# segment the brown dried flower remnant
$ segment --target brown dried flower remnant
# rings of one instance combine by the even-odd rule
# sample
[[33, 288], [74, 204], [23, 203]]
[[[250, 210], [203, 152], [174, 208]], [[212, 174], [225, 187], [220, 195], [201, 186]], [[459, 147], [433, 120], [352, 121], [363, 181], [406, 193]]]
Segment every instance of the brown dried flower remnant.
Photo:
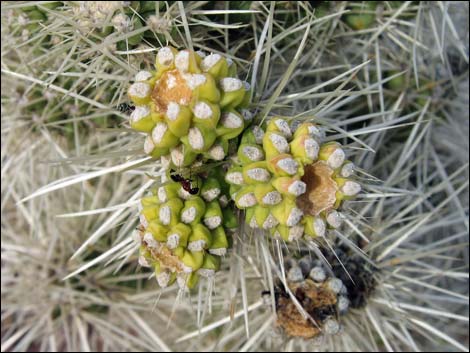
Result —
[[304, 318], [289, 296], [279, 286], [278, 298], [277, 296], [276, 307], [278, 317], [277, 324], [284, 329], [289, 336], [307, 338], [305, 339], [317, 337], [321, 332], [321, 327], [324, 321], [329, 317], [335, 314], [336, 308], [337, 298], [336, 294], [329, 289], [325, 283], [317, 284], [308, 279], [300, 283], [290, 283], [289, 287], [299, 302], [305, 310], [315, 322], [315, 323], [308, 318]]

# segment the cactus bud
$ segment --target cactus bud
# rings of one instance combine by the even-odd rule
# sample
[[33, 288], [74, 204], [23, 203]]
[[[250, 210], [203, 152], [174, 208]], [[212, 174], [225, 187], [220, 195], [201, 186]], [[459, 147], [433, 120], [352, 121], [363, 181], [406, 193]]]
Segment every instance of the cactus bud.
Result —
[[[168, 228], [165, 226], [156, 221], [150, 221], [147, 230], [152, 235], [155, 240], [159, 242], [164, 243], [168, 240], [167, 239]], [[145, 241], [145, 236], [144, 239]]]
[[319, 152], [319, 159], [327, 162], [328, 166], [333, 169], [340, 168], [343, 163], [345, 159], [345, 154], [339, 143], [335, 142], [329, 142], [322, 145]]
[[130, 124], [132, 128], [138, 131], [150, 133], [153, 130], [155, 123], [152, 118], [150, 108], [147, 106], [136, 106], [134, 110], [130, 116]]
[[181, 212], [181, 219], [183, 223], [189, 224], [193, 225], [199, 223], [205, 212], [206, 208], [205, 203], [203, 199], [197, 196], [193, 196], [184, 202], [184, 206]]
[[280, 177], [273, 180], [272, 184], [276, 190], [285, 195], [289, 195], [294, 197], [298, 197], [306, 192], [306, 184], [297, 177]]
[[152, 87], [146, 82], [135, 82], [130, 86], [128, 91], [127, 92], [128, 95], [130, 99], [134, 104], [143, 106], [149, 103], [150, 103], [150, 95], [152, 91]]
[[288, 140], [292, 138], [292, 132], [290, 127], [287, 121], [283, 119], [279, 118], [272, 118], [268, 123], [266, 127], [266, 132], [273, 132], [277, 133], [281, 135], [286, 139]]
[[159, 202], [162, 203], [166, 202], [170, 199], [174, 198], [178, 196], [178, 192], [181, 188], [180, 184], [176, 183], [168, 183], [168, 184], [160, 186], [157, 190], [157, 197]]
[[197, 124], [189, 129], [188, 135], [183, 137], [181, 140], [188, 148], [196, 153], [204, 152], [208, 150], [212, 145], [216, 139], [216, 135], [215, 131], [204, 126], [205, 125]]
[[213, 76], [206, 74], [199, 74], [192, 77], [192, 84], [195, 88], [194, 87], [194, 92], [199, 99], [208, 101], [214, 103], [220, 102], [220, 97], [221, 95]]
[[298, 224], [302, 218], [303, 214], [303, 211], [297, 207], [295, 201], [288, 199], [284, 199], [282, 202], [272, 207], [272, 214], [274, 215], [281, 225], [292, 227]]
[[179, 140], [169, 129], [168, 125], [164, 122], [160, 122], [155, 125], [152, 131], [152, 140], [155, 146], [155, 147], [163, 149], [168, 148], [174, 147], [178, 144]]
[[167, 245], [169, 249], [174, 249], [178, 247], [186, 247], [188, 242], [189, 236], [192, 230], [190, 227], [182, 223], [178, 223], [169, 229], [167, 237]]
[[254, 207], [254, 211], [253, 218], [252, 218], [250, 226], [255, 227], [253, 228], [271, 229], [279, 224], [278, 220], [272, 215], [270, 209], [265, 207], [259, 206], [259, 205]]
[[255, 196], [258, 204], [264, 207], [270, 207], [279, 204], [283, 199], [281, 194], [269, 183], [257, 185], [254, 191]]
[[344, 178], [348, 178], [352, 176], [354, 174], [355, 166], [351, 161], [345, 161], [340, 170], [339, 175], [340, 177]]
[[223, 136], [224, 139], [231, 139], [239, 135], [243, 130], [244, 126], [244, 122], [243, 118], [240, 114], [233, 110], [231, 110], [222, 113], [216, 131], [217, 136]]
[[326, 219], [328, 226], [334, 229], [339, 228], [341, 225], [343, 221], [343, 217], [342, 214], [335, 210], [332, 210], [326, 213]]
[[214, 200], [220, 195], [221, 191], [221, 187], [219, 181], [215, 178], [209, 178], [204, 181], [204, 182], [201, 188], [201, 195], [204, 199], [205, 201], [210, 202]]
[[201, 100], [196, 103], [192, 109], [194, 117], [194, 123], [203, 126], [205, 126], [210, 129], [215, 129], [220, 118], [220, 109], [218, 105], [205, 101]]
[[267, 164], [268, 169], [276, 176], [282, 177], [283, 176], [291, 176], [299, 174], [299, 175], [303, 174], [299, 164], [291, 155], [287, 154], [281, 154], [269, 160]]
[[169, 129], [175, 136], [180, 137], [187, 135], [190, 127], [191, 111], [188, 107], [179, 104], [175, 102], [170, 102], [167, 107], [165, 114], [165, 120], [167, 124]]
[[267, 183], [271, 179], [271, 175], [268, 170], [266, 162], [262, 161], [263, 162], [257, 162], [245, 165], [242, 169], [243, 180], [248, 184], [263, 183]]
[[177, 224], [179, 219], [179, 214], [183, 206], [183, 202], [178, 198], [173, 198], [161, 205], [159, 211], [159, 219], [162, 225], [171, 226]]
[[171, 159], [173, 164], [178, 167], [183, 167], [191, 165], [195, 160], [197, 157], [197, 153], [196, 153], [188, 148], [184, 145], [181, 144], [176, 147], [172, 149], [171, 150]]
[[201, 66], [202, 70], [210, 74], [214, 77], [219, 78], [224, 77], [228, 75], [228, 66], [227, 62], [225, 58], [218, 54], [211, 54], [206, 56], [202, 59]]
[[204, 256], [204, 262], [203, 262], [201, 267], [197, 272], [198, 275], [209, 278], [214, 277], [216, 272], [220, 269], [220, 256], [215, 256], [211, 254], [207, 253]]
[[209, 249], [209, 253], [213, 254], [214, 255], [221, 256], [225, 255], [227, 249], [229, 244], [228, 243], [227, 237], [223, 227], [219, 227], [212, 231], [212, 242]]
[[305, 135], [302, 135], [297, 137], [290, 143], [292, 155], [303, 163], [306, 164], [310, 164], [314, 162], [318, 158], [318, 154], [320, 149], [319, 143], [313, 138]]
[[303, 220], [303, 223], [305, 227], [305, 234], [306, 234], [312, 237], [323, 237], [325, 234], [326, 229], [326, 225], [323, 219], [319, 217], [317, 217], [306, 215]]
[[219, 204], [217, 200], [215, 200], [211, 202], [206, 206], [206, 211], [203, 218], [203, 221], [207, 228], [211, 229], [211, 230], [216, 228], [220, 226], [222, 223], [223, 216], [222, 215], [222, 211]]
[[155, 65], [160, 76], [163, 72], [167, 70], [174, 69], [174, 62], [175, 56], [178, 52], [175, 48], [169, 47], [164, 47], [159, 50], [156, 57]]
[[254, 191], [254, 187], [252, 186], [248, 186], [241, 189], [236, 193], [234, 201], [239, 209], [243, 209], [248, 207], [252, 207], [257, 204], [256, 195], [255, 197]]
[[323, 139], [323, 133], [320, 129], [319, 127], [312, 123], [304, 122], [306, 123], [301, 123], [296, 130], [294, 134], [294, 139], [295, 139], [301, 136], [309, 136], [319, 141]]
[[290, 152], [290, 148], [289, 144], [287, 140], [281, 133], [275, 132], [265, 132], [263, 139], [263, 148], [266, 153], [266, 159], [272, 159], [272, 158], [282, 154], [286, 154]]
[[236, 78], [230, 77], [226, 77], [220, 80], [221, 94], [221, 98], [220, 103], [221, 107], [226, 109], [240, 105], [243, 101], [245, 96], [245, 87], [242, 81]]
[[335, 178], [335, 182], [336, 182], [339, 188], [339, 189], [336, 194], [336, 208], [340, 204], [342, 200], [349, 200], [355, 197], [361, 190], [361, 185], [355, 181], [349, 180], [345, 178]]
[[212, 240], [212, 235], [208, 228], [199, 223], [192, 226], [192, 232], [189, 237], [188, 245], [188, 249], [192, 251], [201, 251], [211, 246]]
[[239, 159], [242, 164], [246, 164], [254, 162], [256, 162], [264, 160], [265, 155], [264, 154], [263, 149], [259, 146], [255, 144], [241, 144], [239, 147], [237, 155]]
[[244, 178], [243, 171], [242, 167], [236, 167], [236, 166], [229, 169], [226, 174], [225, 179], [226, 182], [232, 185], [242, 185], [245, 183]]
[[180, 289], [185, 290], [189, 290], [193, 288], [198, 282], [200, 276], [196, 273], [194, 272], [190, 272], [192, 273], [182, 274], [178, 274], [177, 277], [177, 282]]
[[207, 277], [209, 278], [214, 276], [216, 271], [220, 269], [221, 258], [219, 256], [215, 256], [207, 252], [204, 256], [203, 264], [197, 273], [202, 276]]
[[[181, 258], [181, 262], [183, 263], [184, 267], [184, 272], [189, 273], [196, 271], [202, 266], [204, 258], [204, 252], [202, 251], [197, 251], [185, 250], [182, 257]], [[189, 250], [189, 246], [188, 244], [188, 248]]]

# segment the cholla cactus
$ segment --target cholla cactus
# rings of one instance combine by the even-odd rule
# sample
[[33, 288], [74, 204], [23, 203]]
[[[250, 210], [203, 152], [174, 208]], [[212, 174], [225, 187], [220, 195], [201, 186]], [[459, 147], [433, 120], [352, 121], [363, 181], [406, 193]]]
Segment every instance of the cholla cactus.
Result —
[[73, 7], [73, 13], [77, 16], [79, 25], [84, 29], [91, 30], [95, 28], [99, 29], [103, 29], [109, 19], [118, 9], [122, 7], [122, 2], [118, 1], [79, 1], [76, 6]]
[[[443, 116], [437, 109], [441, 104], [455, 105], [451, 98], [412, 90], [426, 86], [420, 75], [436, 82], [436, 93], [459, 82], [461, 74], [468, 75], [468, 64], [455, 72], [454, 56], [447, 55], [447, 47], [455, 42], [463, 63], [468, 61], [468, 46], [459, 46], [460, 29], [448, 3], [403, 2], [398, 12], [391, 2], [378, 3], [376, 11], [354, 5], [358, 2], [335, 2], [322, 20], [308, 2], [140, 2], [140, 8], [121, 8], [104, 16], [97, 8], [96, 26], [87, 31], [80, 27], [81, 14], [71, 18], [73, 2], [64, 2], [58, 10], [44, 11], [49, 21], [39, 20], [39, 25], [21, 40], [22, 29], [13, 16], [3, 16], [14, 23], [11, 29], [2, 28], [2, 78], [10, 76], [13, 87], [20, 79], [29, 82], [25, 98], [45, 86], [55, 92], [57, 100], [21, 115], [13, 95], [5, 95], [1, 102], [15, 113], [2, 113], [2, 153], [8, 163], [2, 163], [2, 195], [12, 202], [2, 217], [2, 294], [7, 312], [2, 317], [2, 350], [87, 350], [100, 349], [169, 351], [183, 349], [244, 351], [279, 350], [418, 350], [430, 346], [462, 350], [468, 331], [468, 289], [462, 269], [468, 269], [467, 223], [468, 198], [459, 199], [469, 173], [452, 175], [466, 164], [465, 148], [453, 143], [463, 128], [453, 109]], [[254, 84], [256, 107], [262, 107], [260, 118], [270, 114], [298, 114], [304, 119], [317, 114], [345, 139], [353, 136], [356, 162], [370, 173], [364, 180], [364, 201], [356, 203], [349, 228], [330, 232], [322, 242], [341, 258], [344, 269], [338, 273], [336, 259], [322, 252], [332, 266], [332, 273], [315, 262], [309, 272], [295, 279], [304, 260], [289, 262], [285, 284], [282, 252], [307, 250], [304, 242], [292, 242], [282, 251], [282, 240], [252, 237], [242, 228], [236, 238], [229, 270], [217, 272], [218, 289], [213, 291], [211, 280], [201, 280], [196, 314], [195, 296], [175, 303], [175, 315], [168, 315], [178, 286], [155, 292], [155, 281], [143, 281], [148, 275], [134, 272], [136, 247], [127, 235], [136, 224], [132, 206], [149, 184], [145, 176], [161, 168], [161, 163], [135, 157], [135, 135], [117, 128], [91, 134], [81, 127], [111, 113], [123, 96], [121, 79], [147, 63], [147, 53], [163, 45], [181, 46], [183, 41], [195, 49], [212, 48], [244, 63], [244, 72]], [[328, 297], [326, 316], [312, 315], [323, 332], [335, 332], [338, 323], [345, 328], [342, 336], [329, 337], [317, 348], [308, 340], [290, 340], [269, 346], [271, 310], [260, 313], [262, 288], [275, 294], [270, 277], [274, 272], [284, 282], [275, 291], [295, 296], [307, 312], [309, 300], [295, 294], [324, 292]], [[358, 273], [368, 276], [365, 264], [341, 257], [337, 248], [359, 236], [371, 245], [359, 248], [378, 262], [376, 296], [371, 298], [366, 308], [335, 317], [340, 302], [354, 306], [354, 294], [342, 276], [349, 273], [358, 286]], [[76, 218], [88, 214], [92, 219], [78, 218], [75, 237], [56, 229], [56, 215], [65, 209]], [[74, 198], [68, 188], [39, 203], [19, 204], [20, 197], [36, 197], [75, 184], [83, 191]], [[164, 202], [154, 201], [154, 208], [173, 215], [188, 195], [182, 193]], [[56, 144], [54, 129], [73, 125], [73, 150]], [[23, 286], [39, 278], [46, 287], [39, 303]], [[335, 172], [330, 178], [317, 178], [331, 188], [319, 200], [328, 202], [339, 185]], [[148, 256], [140, 261], [156, 266], [161, 279], [178, 276]], [[43, 177], [51, 173], [62, 180], [31, 178], [35, 163], [45, 160]], [[144, 33], [145, 41], [136, 51], [122, 45], [137, 33]], [[437, 57], [451, 74], [444, 83], [432, 70]], [[343, 281], [343, 292], [336, 294], [327, 285], [335, 276]], [[66, 115], [68, 122], [48, 124], [55, 111]], [[7, 3], [1, 6], [9, 10], [29, 7], [32, 3]], [[48, 144], [59, 153], [50, 158], [40, 151]], [[303, 183], [310, 165], [318, 161], [298, 164], [305, 170], [298, 178]], [[401, 10], [413, 11], [420, 16], [407, 22]], [[234, 192], [250, 186], [262, 191], [263, 183], [231, 187]], [[441, 119], [455, 127], [437, 134]], [[302, 196], [309, 196], [307, 192], [290, 198], [302, 210]], [[209, 229], [208, 224], [219, 222], [216, 215], [198, 223]], [[290, 311], [283, 317], [286, 323], [302, 316]], [[31, 231], [17, 231], [20, 216]], [[148, 247], [143, 226], [139, 238], [145, 251]], [[147, 310], [161, 293], [157, 312]], [[156, 233], [167, 238], [158, 244], [170, 247], [168, 232]], [[166, 261], [179, 251], [176, 247], [163, 255]], [[293, 138], [286, 138], [294, 160]], [[189, 151], [183, 142], [179, 152], [184, 157]], [[411, 98], [424, 95], [426, 106]], [[147, 27], [139, 29], [134, 21], [146, 21]], [[464, 229], [451, 230], [462, 218]], [[279, 255], [271, 260], [269, 244]], [[94, 303], [106, 309], [98, 316]], [[122, 267], [122, 276], [108, 277]], [[397, 75], [406, 70], [402, 86]], [[29, 128], [31, 121], [40, 123], [40, 128]], [[22, 27], [36, 20], [30, 15]], [[319, 167], [311, 174], [323, 176]], [[188, 274], [188, 284], [198, 277]], [[376, 152], [373, 158], [362, 147]], [[292, 308], [291, 301], [284, 301], [285, 308]], [[195, 164], [187, 157], [193, 173]], [[468, 113], [468, 101], [461, 110]], [[196, 159], [205, 159], [203, 150]], [[194, 188], [206, 185], [195, 181]], [[431, 8], [443, 15], [437, 18]], [[240, 159], [249, 156], [241, 150]], [[73, 81], [69, 86], [61, 78]], [[74, 100], [69, 110], [68, 99]]]
[[157, 280], [160, 286], [165, 287], [177, 280], [180, 287], [185, 288], [191, 288], [197, 283], [199, 276], [213, 277], [220, 266], [221, 257], [224, 256], [229, 245], [226, 232], [238, 225], [233, 212], [223, 210], [229, 201], [221, 194], [222, 188], [217, 178], [210, 176], [203, 181], [199, 180], [200, 187], [194, 187], [192, 194], [185, 190], [180, 183], [171, 181], [156, 188], [151, 196], [144, 197], [141, 201], [140, 227], [136, 232], [136, 241], [141, 244], [139, 262], [142, 266], [154, 268]]
[[[28, 40], [32, 33], [39, 31], [44, 23], [48, 21], [48, 13], [40, 7], [33, 5], [29, 6], [21, 7], [21, 12], [18, 14], [12, 14], [12, 16], [17, 17], [18, 22], [23, 28], [21, 32], [21, 36], [24, 41]], [[58, 1], [53, 1], [40, 5], [47, 9], [54, 9], [62, 5], [62, 2]]]
[[167, 155], [170, 157], [173, 165], [179, 167], [189, 166], [198, 158], [220, 161], [224, 159], [228, 151], [229, 142], [236, 137], [244, 130], [249, 114], [240, 110], [241, 107], [246, 106], [249, 95], [247, 84], [236, 78], [236, 68], [234, 63], [218, 54], [206, 55], [200, 52], [195, 53], [188, 50], [179, 51], [170, 47], [164, 47], [156, 54], [156, 72], [140, 71], [135, 78], [135, 83], [131, 85], [128, 91], [129, 97], [137, 105], [130, 118], [131, 127], [148, 135], [144, 146], [145, 152], [156, 158]]
[[[80, 30], [85, 33], [94, 32], [100, 36], [107, 36], [113, 33], [117, 35], [128, 33], [138, 30], [144, 26], [140, 15], [141, 7], [139, 2], [135, 1], [79, 1], [76, 5], [71, 8], [77, 19]], [[145, 33], [141, 32], [134, 35], [127, 36], [126, 41], [119, 41], [117, 44], [118, 49], [124, 50], [131, 46], [135, 46], [141, 43]], [[135, 14], [139, 11], [139, 15]]]
[[275, 118], [269, 121], [264, 132], [259, 126], [245, 131], [238, 149], [238, 158], [226, 175], [226, 180], [231, 186], [230, 193], [237, 207], [246, 210], [246, 221], [253, 228], [268, 229], [274, 237], [280, 237], [286, 241], [298, 239], [305, 235], [311, 237], [324, 236], [327, 227], [338, 228], [341, 224], [342, 216], [337, 210], [343, 201], [352, 198], [361, 191], [361, 185], [352, 179], [354, 164], [345, 159], [345, 154], [340, 144], [335, 142], [321, 143], [322, 131], [312, 123], [293, 124], [293, 130], [285, 119]]

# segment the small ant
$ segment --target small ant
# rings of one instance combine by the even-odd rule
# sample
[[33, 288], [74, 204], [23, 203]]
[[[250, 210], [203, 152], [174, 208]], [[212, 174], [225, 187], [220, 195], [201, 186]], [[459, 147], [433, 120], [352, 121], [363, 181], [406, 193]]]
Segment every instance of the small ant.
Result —
[[178, 174], [174, 174], [175, 172], [175, 170], [173, 169], [171, 169], [170, 172], [171, 173], [170, 176], [173, 181], [177, 182], [181, 182], [186, 180], [185, 178]]
[[128, 113], [135, 110], [135, 106], [132, 106], [127, 103], [121, 103], [117, 106], [117, 110], [121, 112], [122, 113]]
[[183, 189], [192, 195], [194, 195], [198, 193], [200, 188], [196, 187], [192, 188], [192, 179], [190, 178], [185, 178], [182, 176], [178, 174], [174, 174], [176, 170], [171, 169], [170, 172], [170, 176], [173, 181], [182, 183], [181, 184]]

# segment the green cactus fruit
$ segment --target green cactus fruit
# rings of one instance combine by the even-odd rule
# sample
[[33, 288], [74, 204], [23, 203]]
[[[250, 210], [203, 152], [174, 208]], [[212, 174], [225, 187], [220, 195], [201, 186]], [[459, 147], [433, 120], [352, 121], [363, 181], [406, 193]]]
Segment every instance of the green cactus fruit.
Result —
[[223, 217], [222, 211], [219, 202], [215, 200], [207, 204], [205, 215], [204, 213], [203, 220], [203, 222], [207, 228], [212, 229], [214, 229], [221, 225], [222, 225]]
[[[287, 241], [292, 241], [304, 237], [323, 237], [327, 229], [338, 228], [343, 218], [338, 210], [344, 201], [354, 198], [361, 190], [359, 182], [354, 179], [354, 164], [346, 159], [344, 150], [338, 142], [321, 143], [323, 136], [322, 130], [314, 124], [309, 122], [289, 124], [288, 119], [276, 117], [268, 121], [264, 129], [259, 127], [251, 127], [243, 133], [237, 155], [226, 173], [225, 180], [230, 186], [229, 192], [237, 208], [245, 211], [246, 222], [250, 227], [269, 230], [271, 235]], [[251, 147], [249, 152], [244, 151], [244, 147]]]
[[188, 50], [177, 50], [171, 47], [164, 47], [158, 51], [155, 64], [156, 72], [141, 71], [137, 74], [133, 83], [128, 90], [128, 96], [136, 106], [130, 117], [130, 124], [133, 129], [149, 134], [143, 150], [156, 159], [170, 153], [172, 166], [185, 167], [192, 165], [196, 159], [207, 160], [223, 160], [228, 153], [229, 142], [239, 136], [247, 124], [244, 117], [248, 116], [242, 109], [246, 107], [249, 94], [249, 85], [236, 78], [236, 66], [232, 61], [218, 54], [206, 55], [200, 52], [195, 53]]
[[[237, 227], [237, 221], [232, 208], [226, 207], [229, 200], [224, 201], [220, 196], [221, 188], [219, 179], [214, 176], [199, 180], [201, 190], [200, 195], [192, 195], [185, 190], [180, 182], [168, 181], [152, 190], [151, 194], [142, 198], [140, 204], [140, 225], [135, 233], [135, 239], [141, 244], [139, 262], [142, 266], [154, 268], [157, 281], [161, 287], [169, 286], [176, 281], [184, 289], [192, 288], [196, 284], [199, 277], [213, 277], [220, 267], [221, 258], [226, 252], [229, 245], [226, 230]], [[169, 177], [164, 175], [163, 182]]]
[[210, 277], [214, 276], [216, 272], [220, 269], [221, 262], [221, 258], [218, 256], [213, 255], [207, 252], [204, 256], [203, 263], [197, 272], [200, 276], [209, 277]]

